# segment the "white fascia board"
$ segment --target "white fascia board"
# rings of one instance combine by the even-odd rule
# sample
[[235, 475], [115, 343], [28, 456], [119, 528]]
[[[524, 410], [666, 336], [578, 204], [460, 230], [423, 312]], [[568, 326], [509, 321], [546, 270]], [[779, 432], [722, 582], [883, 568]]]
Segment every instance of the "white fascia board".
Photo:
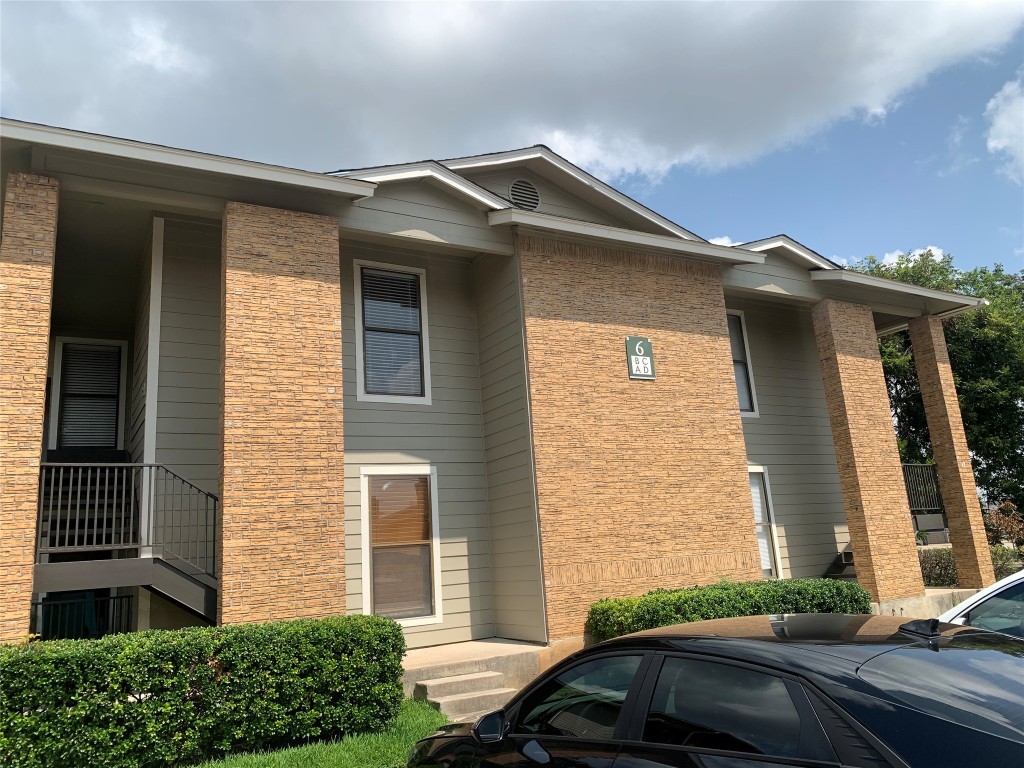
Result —
[[840, 282], [951, 303], [960, 305], [936, 314], [940, 316], [948, 316], [980, 306], [984, 306], [989, 303], [987, 299], [949, 292], [926, 288], [893, 280], [873, 276], [850, 270], [833, 270], [810, 272], [812, 281]]
[[492, 226], [513, 225], [564, 236], [587, 238], [616, 246], [623, 246], [649, 251], [662, 252], [731, 264], [764, 264], [764, 256], [732, 247], [692, 241], [602, 225], [511, 208], [489, 213], [487, 218]]
[[304, 188], [354, 198], [372, 197], [375, 186], [372, 182], [358, 180], [180, 149], [7, 119], [0, 119], [0, 136], [46, 146], [151, 163], [185, 169]]
[[492, 210], [501, 210], [509, 207], [510, 203], [485, 189], [439, 164], [430, 162], [387, 167], [387, 168], [363, 170], [348, 174], [344, 178], [367, 181], [376, 184], [432, 178]]
[[786, 249], [806, 260], [817, 267], [829, 270], [838, 270], [837, 266], [788, 237], [783, 236], [776, 238], [772, 238], [740, 244], [745, 249], [760, 252], [781, 247]]
[[441, 161], [444, 166], [453, 170], [462, 170], [506, 165], [533, 160], [541, 160], [553, 165], [579, 182], [590, 187], [660, 227], [683, 239], [703, 242], [702, 238], [640, 204], [581, 169], [542, 147], [533, 147], [520, 150]]

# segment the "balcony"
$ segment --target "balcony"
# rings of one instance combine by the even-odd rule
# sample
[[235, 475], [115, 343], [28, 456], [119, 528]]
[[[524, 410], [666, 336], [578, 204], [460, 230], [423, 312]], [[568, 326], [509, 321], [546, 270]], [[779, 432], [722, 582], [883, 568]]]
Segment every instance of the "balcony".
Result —
[[124, 631], [133, 606], [120, 595], [105, 596], [94, 592], [133, 587], [148, 588], [207, 621], [215, 619], [218, 498], [161, 465], [130, 463], [43, 463], [40, 472], [34, 592], [58, 598], [42, 598], [34, 605], [33, 618], [42, 635], [87, 636], [94, 632]]

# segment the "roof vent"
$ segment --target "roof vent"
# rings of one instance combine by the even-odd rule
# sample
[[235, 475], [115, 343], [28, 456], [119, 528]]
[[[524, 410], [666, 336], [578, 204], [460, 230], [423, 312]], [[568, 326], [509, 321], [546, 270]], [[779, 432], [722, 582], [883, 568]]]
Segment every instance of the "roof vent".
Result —
[[536, 210], [540, 202], [540, 196], [538, 191], [534, 185], [528, 181], [523, 179], [518, 179], [513, 181], [509, 188], [509, 195], [511, 203], [518, 208], [531, 211]]

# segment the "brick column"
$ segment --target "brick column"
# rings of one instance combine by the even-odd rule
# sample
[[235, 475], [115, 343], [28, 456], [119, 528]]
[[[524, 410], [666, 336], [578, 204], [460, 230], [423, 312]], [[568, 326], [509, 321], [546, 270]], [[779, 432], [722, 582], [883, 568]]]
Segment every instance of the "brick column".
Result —
[[908, 328], [931, 441], [956, 564], [959, 586], [966, 588], [982, 588], [994, 582], [995, 578], [979, 504], [969, 451], [967, 444], [941, 320], [935, 316], [925, 315], [911, 320]]
[[221, 624], [343, 614], [345, 607], [343, 463], [342, 428], [342, 337], [338, 223], [333, 218], [230, 202], [226, 207], [223, 230], [223, 401], [222, 518], [219, 584], [219, 617]]
[[828, 299], [813, 306], [812, 314], [842, 490], [858, 579], [877, 602], [924, 595], [924, 589], [915, 539], [871, 310], [866, 306]]
[[0, 642], [18, 641], [28, 636], [34, 559], [40, 459], [42, 450], [50, 325], [50, 317], [58, 203], [58, 182], [47, 177], [11, 172], [7, 181], [0, 252], [0, 542]]
[[[761, 578], [744, 441], [732, 366], [720, 267], [687, 260], [521, 235], [516, 241], [521, 264], [529, 390], [549, 639], [581, 638], [590, 603], [604, 597], [639, 595], [653, 589]], [[654, 381], [629, 380], [625, 340], [632, 335], [651, 338], [657, 377]]]

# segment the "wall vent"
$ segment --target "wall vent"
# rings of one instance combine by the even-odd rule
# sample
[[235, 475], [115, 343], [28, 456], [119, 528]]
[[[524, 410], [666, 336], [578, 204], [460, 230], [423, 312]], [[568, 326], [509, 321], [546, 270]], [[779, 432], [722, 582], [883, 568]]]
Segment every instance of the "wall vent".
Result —
[[518, 179], [513, 181], [509, 188], [509, 199], [515, 207], [526, 210], [533, 211], [538, 208], [540, 201], [540, 196], [538, 191], [532, 183], [523, 179]]

